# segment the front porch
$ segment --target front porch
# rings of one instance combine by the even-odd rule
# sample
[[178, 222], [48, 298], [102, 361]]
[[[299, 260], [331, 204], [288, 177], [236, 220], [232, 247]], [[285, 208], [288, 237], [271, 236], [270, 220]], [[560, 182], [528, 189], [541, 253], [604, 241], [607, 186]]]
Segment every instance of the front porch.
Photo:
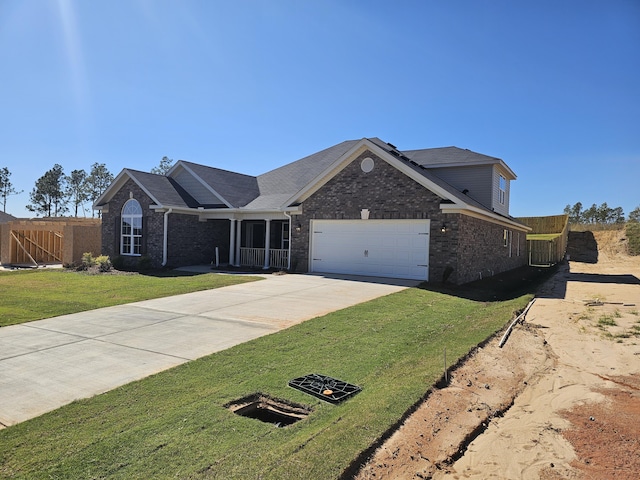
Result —
[[240, 259], [239, 266], [250, 267], [276, 268], [285, 269], [289, 269], [288, 256], [288, 250], [284, 249], [269, 249], [268, 262], [265, 262], [266, 256], [266, 249], [262, 248], [258, 248], [240, 247]]
[[283, 220], [252, 220], [230, 219], [230, 253], [229, 263], [234, 266], [288, 269], [290, 268], [289, 257], [290, 227], [289, 221]]

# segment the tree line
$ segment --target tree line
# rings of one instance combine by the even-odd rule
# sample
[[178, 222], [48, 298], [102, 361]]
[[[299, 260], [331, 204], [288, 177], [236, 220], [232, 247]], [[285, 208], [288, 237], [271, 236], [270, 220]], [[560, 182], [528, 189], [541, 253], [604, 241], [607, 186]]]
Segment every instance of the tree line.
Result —
[[[36, 181], [34, 188], [30, 193], [30, 203], [26, 206], [27, 210], [46, 217], [58, 217], [70, 213], [77, 218], [82, 210], [82, 216], [86, 216], [85, 207], [88, 203], [92, 204], [103, 194], [114, 179], [114, 175], [108, 170], [105, 164], [95, 162], [88, 173], [82, 169], [72, 171], [69, 175], [65, 174], [62, 165], [56, 164]], [[2, 205], [2, 211], [6, 213], [6, 204], [9, 196], [23, 193], [15, 189], [10, 179], [11, 173], [7, 167], [2, 167], [0, 171], [0, 201]], [[165, 156], [160, 162], [159, 166], [152, 169], [150, 173], [165, 175], [172, 166], [172, 160]], [[92, 218], [95, 214], [92, 208]]]
[[623, 209], [619, 207], [612, 208], [605, 202], [600, 205], [593, 204], [591, 207], [584, 209], [582, 202], [578, 202], [572, 206], [567, 204], [563, 212], [569, 216], [569, 223], [574, 224], [621, 224], [627, 221], [632, 222], [640, 222], [640, 205], [629, 213], [627, 220], [625, 216]]

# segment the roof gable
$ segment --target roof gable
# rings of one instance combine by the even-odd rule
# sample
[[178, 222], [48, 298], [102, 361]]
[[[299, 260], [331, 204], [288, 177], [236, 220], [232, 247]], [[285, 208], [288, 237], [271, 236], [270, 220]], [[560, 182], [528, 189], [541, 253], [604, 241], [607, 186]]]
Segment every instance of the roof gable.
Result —
[[460, 198], [461, 193], [456, 190], [445, 182], [429, 172], [423, 167], [403, 156], [391, 145], [383, 142], [377, 138], [369, 139], [365, 138], [355, 142], [350, 142], [350, 149], [345, 152], [294, 195], [288, 199], [286, 205], [298, 203], [303, 201], [320, 188], [347, 165], [356, 159], [360, 153], [369, 150], [387, 162], [444, 199], [458, 203], [464, 204], [464, 199]]
[[151, 199], [157, 206], [167, 206], [187, 208], [193, 208], [197, 205], [194, 199], [181, 187], [171, 179], [163, 175], [154, 174], [131, 169], [123, 169], [103, 194], [94, 202], [94, 207], [99, 207], [103, 206], [125, 185], [128, 180], [135, 182]]
[[288, 199], [283, 206], [289, 206], [299, 204], [316, 192], [331, 179], [367, 149], [412, 179], [443, 199], [441, 207], [446, 207], [450, 211], [465, 211], [502, 221], [506, 220], [510, 223], [520, 223], [512, 218], [498, 214], [455, 188], [434, 174], [428, 167], [417, 162], [397, 150], [395, 146], [383, 142], [377, 138], [369, 139], [365, 138], [359, 141], [350, 143], [351, 148], [320, 173], [310, 182], [293, 196]]
[[182, 169], [186, 170], [198, 180], [200, 184], [209, 190], [216, 197], [220, 199], [229, 207], [234, 208], [243, 207], [259, 196], [260, 193], [256, 177], [180, 160], [168, 173], [169, 176], [173, 176]]
[[358, 139], [343, 142], [306, 157], [265, 173], [257, 177], [260, 196], [247, 206], [251, 208], [279, 208], [283, 206], [287, 199], [294, 195], [311, 182], [323, 171], [358, 143]]

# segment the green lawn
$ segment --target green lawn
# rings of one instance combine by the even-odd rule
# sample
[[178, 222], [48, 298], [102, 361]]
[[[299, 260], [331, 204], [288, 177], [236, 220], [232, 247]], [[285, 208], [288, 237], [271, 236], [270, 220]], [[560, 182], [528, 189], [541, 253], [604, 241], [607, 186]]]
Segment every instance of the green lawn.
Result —
[[40, 269], [36, 270], [8, 271], [0, 272], [0, 327], [15, 324], [103, 307], [220, 287], [259, 279], [259, 277], [201, 274], [197, 275], [172, 271], [151, 275], [134, 274], [130, 275], [95, 275], [60, 269]]
[[[528, 294], [504, 301], [485, 302], [417, 288], [404, 291], [326, 315], [175, 368], [96, 397], [74, 403], [37, 418], [0, 431], [0, 477], [39, 479], [133, 478], [248, 479], [336, 479], [365, 451], [418, 402], [442, 375], [444, 347], [450, 364], [466, 354], [476, 345], [503, 327], [533, 297]], [[285, 428], [238, 416], [224, 407], [228, 402], [257, 392], [312, 407], [309, 417]], [[328, 404], [287, 386], [288, 380], [310, 373], [326, 374], [361, 386], [363, 390], [340, 405]]]

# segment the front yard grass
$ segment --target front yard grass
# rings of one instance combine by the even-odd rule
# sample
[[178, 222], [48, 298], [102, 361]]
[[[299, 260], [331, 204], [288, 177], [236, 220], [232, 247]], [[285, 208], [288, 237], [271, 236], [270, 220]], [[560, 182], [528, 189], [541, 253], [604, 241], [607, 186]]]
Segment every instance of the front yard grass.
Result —
[[[355, 459], [401, 419], [442, 376], [445, 347], [449, 364], [466, 355], [472, 348], [502, 328], [532, 297], [530, 293], [503, 301], [486, 302], [418, 288], [413, 288], [327, 315], [180, 366], [98, 396], [76, 402], [26, 422], [0, 430], [0, 478], [59, 479], [111, 478], [252, 479], [338, 479]], [[258, 392], [313, 408], [309, 417], [285, 428], [236, 415], [224, 407], [229, 402]], [[335, 406], [286, 386], [289, 380], [310, 373], [324, 374], [361, 386], [363, 391]]]
[[168, 271], [151, 275], [133, 274], [98, 274], [94, 275], [59, 269], [11, 271], [0, 272], [0, 327], [67, 314], [138, 301], [215, 288], [256, 280], [260, 277], [237, 276], [209, 274], [193, 274], [184, 272]]

